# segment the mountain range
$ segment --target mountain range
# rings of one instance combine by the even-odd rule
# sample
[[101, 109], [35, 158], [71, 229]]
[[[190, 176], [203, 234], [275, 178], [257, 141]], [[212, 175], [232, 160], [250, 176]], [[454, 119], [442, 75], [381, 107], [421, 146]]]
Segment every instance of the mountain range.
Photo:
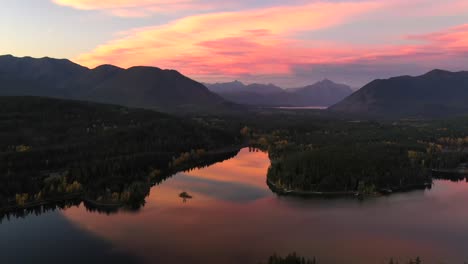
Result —
[[36, 59], [28, 57], [20, 58], [7, 55], [0, 57], [0, 96], [11, 95], [20, 96], [24, 95], [53, 97], [60, 98], [85, 100], [106, 103], [119, 104], [125, 106], [147, 108], [165, 111], [193, 111], [204, 110], [208, 111], [238, 107], [219, 96], [211, 92], [202, 84], [188, 78], [173, 70], [164, 70], [154, 67], [135, 67], [124, 69], [110, 65], [104, 65], [91, 69], [76, 64], [68, 60], [47, 58]]
[[468, 72], [452, 72], [441, 70], [433, 70], [423, 75], [414, 77], [408, 76], [403, 76], [382, 80], [374, 80], [342, 101], [329, 108], [330, 111], [342, 113], [378, 117], [396, 118], [403, 117], [445, 117], [468, 114]]
[[147, 108], [167, 112], [243, 112], [243, 108], [240, 104], [260, 106], [329, 106], [328, 113], [348, 114], [369, 117], [399, 118], [404, 117], [444, 117], [468, 114], [468, 72], [452, 72], [441, 70], [434, 70], [420, 76], [404, 76], [374, 80], [353, 94], [350, 87], [327, 80], [322, 81], [309, 86], [292, 89], [283, 89], [272, 84], [254, 84], [246, 85], [237, 81], [229, 83], [207, 84], [206, 86], [187, 77], [174, 70], [164, 70], [154, 67], [133, 67], [125, 69], [110, 65], [104, 65], [91, 69], [76, 64], [68, 60], [47, 58], [36, 59], [28, 57], [21, 58], [5, 55], [0, 57], [0, 96], [37, 96], [100, 102], [134, 107]]
[[311, 85], [299, 88], [283, 89], [272, 84], [254, 84], [246, 85], [238, 81], [225, 83], [205, 84], [211, 91], [221, 96], [227, 100], [240, 104], [262, 106], [289, 106], [293, 107], [316, 106], [322, 106], [326, 107], [336, 103], [352, 93], [351, 87], [341, 84], [337, 84], [329, 80], [324, 80]]

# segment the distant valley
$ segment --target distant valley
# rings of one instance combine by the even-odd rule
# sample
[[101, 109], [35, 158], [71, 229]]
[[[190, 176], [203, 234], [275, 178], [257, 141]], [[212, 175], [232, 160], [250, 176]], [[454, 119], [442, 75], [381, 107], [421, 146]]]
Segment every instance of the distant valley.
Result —
[[311, 85], [299, 88], [283, 89], [272, 84], [254, 84], [246, 85], [241, 82], [237, 81], [227, 83], [205, 84], [211, 91], [218, 94], [227, 100], [240, 104], [260, 106], [268, 106], [275, 107], [282, 106], [295, 107], [318, 106], [326, 107], [335, 104], [351, 94], [352, 90], [349, 86], [335, 83], [329, 80], [324, 80]]

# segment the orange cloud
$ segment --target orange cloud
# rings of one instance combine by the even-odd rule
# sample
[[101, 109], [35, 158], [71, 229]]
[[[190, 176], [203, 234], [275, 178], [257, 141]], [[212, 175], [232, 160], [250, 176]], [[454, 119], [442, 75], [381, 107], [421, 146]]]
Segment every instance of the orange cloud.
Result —
[[[305, 31], [311, 31], [329, 27], [344, 23], [364, 13], [384, 7], [385, 3], [367, 2], [360, 2], [354, 3], [348, 2], [336, 3], [324, 2], [295, 6], [285, 6], [245, 11], [216, 13], [187, 17], [162, 26], [141, 28], [127, 32], [125, 37], [100, 46], [91, 52], [77, 57], [78, 62], [91, 67], [104, 63], [111, 63], [126, 67], [137, 65], [157, 65], [164, 68], [175, 68], [187, 74], [201, 75], [208, 74], [239, 74], [251, 72], [264, 73], [285, 73], [289, 71], [289, 64], [328, 61], [332, 60], [339, 61], [346, 59], [345, 54], [342, 50], [332, 49], [329, 43], [323, 43], [295, 40], [294, 34]], [[309, 52], [313, 46], [315, 52]]]
[[[294, 65], [335, 64], [342, 65], [365, 61], [370, 62], [408, 61], [429, 60], [433, 63], [454, 55], [467, 52], [468, 26], [462, 26], [431, 34], [407, 37], [400, 40], [416, 40], [420, 42], [416, 44], [383, 45], [363, 46], [303, 39], [297, 37], [299, 33], [325, 29], [350, 22], [365, 14], [385, 10], [396, 5], [408, 5], [402, 1], [396, 1], [391, 3], [380, 1], [358, 2], [320, 2], [295, 6], [283, 6], [245, 11], [213, 13], [186, 17], [161, 26], [141, 28], [122, 33], [120, 38], [99, 46], [92, 51], [76, 58], [77, 62], [92, 68], [101, 64], [109, 63], [124, 67], [139, 65], [152, 65], [164, 68], [172, 68], [192, 77], [201, 79], [247, 75], [289, 75]], [[427, 0], [417, 0], [422, 3]]]

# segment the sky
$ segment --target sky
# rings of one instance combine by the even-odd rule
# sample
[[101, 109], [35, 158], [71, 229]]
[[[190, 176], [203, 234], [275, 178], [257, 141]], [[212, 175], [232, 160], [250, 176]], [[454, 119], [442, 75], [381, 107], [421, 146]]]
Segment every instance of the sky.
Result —
[[326, 78], [358, 88], [374, 79], [403, 75], [419, 75], [436, 68], [455, 71], [468, 70], [468, 0], [302, 0], [110, 0], [0, 0], [0, 54], [11, 54], [17, 56], [67, 58], [82, 65], [93, 68], [102, 64], [113, 64], [124, 68], [141, 65], [177, 70], [183, 74], [202, 82], [221, 82], [238, 80], [248, 83], [272, 83], [285, 87], [300, 87]]

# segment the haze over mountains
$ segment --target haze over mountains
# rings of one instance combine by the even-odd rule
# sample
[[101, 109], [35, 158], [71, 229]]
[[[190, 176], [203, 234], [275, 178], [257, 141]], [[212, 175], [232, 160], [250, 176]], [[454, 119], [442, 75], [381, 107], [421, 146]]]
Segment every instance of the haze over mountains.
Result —
[[124, 69], [109, 65], [100, 66], [94, 69], [83, 67], [68, 60], [61, 60], [49, 58], [34, 59], [29, 57], [19, 58], [7, 55], [0, 57], [0, 95], [23, 95], [52, 97], [85, 100], [136, 107], [148, 108], [165, 111], [194, 110], [211, 110], [229, 108], [231, 104], [219, 96], [211, 92], [202, 84], [188, 78], [173, 70], [163, 70], [153, 67], [135, 67]]
[[265, 106], [290, 106], [294, 107], [315, 106], [330, 106], [340, 101], [352, 93], [352, 90], [349, 86], [335, 83], [326, 79], [311, 85], [304, 87], [289, 89], [283, 89], [272, 84], [254, 84], [246, 85], [238, 81], [226, 83], [207, 84], [208, 89], [218, 94], [227, 100], [241, 104]]
[[336, 112], [360, 115], [380, 117], [443, 117], [468, 114], [468, 72], [452, 72], [441, 70], [434, 70], [421, 76], [416, 77], [406, 76], [396, 77], [384, 80], [377, 80], [373, 81], [339, 103], [329, 108], [332, 111]]

